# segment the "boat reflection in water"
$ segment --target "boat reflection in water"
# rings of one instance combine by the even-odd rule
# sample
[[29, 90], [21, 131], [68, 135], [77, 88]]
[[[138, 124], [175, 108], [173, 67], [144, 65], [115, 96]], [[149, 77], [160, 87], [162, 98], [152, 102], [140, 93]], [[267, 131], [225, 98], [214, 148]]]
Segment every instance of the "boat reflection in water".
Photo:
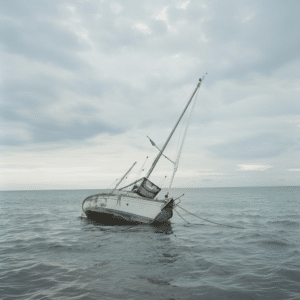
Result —
[[[101, 226], [101, 230], [105, 228], [106, 227], [116, 226], [122, 228], [122, 230], [128, 231], [128, 230], [132, 232], [133, 231], [137, 230], [138, 231], [144, 231], [144, 228], [152, 228], [154, 232], [155, 233], [172, 234], [173, 232], [172, 225], [170, 221], [161, 222], [148, 225], [138, 223], [128, 222], [127, 222], [123, 220], [112, 218], [105, 218], [105, 215], [104, 218], [85, 218], [87, 217], [82, 218], [83, 222], [87, 224], [92, 224], [97, 226]], [[134, 227], [131, 226], [134, 225]], [[138, 225], [140, 226], [135, 226]]]

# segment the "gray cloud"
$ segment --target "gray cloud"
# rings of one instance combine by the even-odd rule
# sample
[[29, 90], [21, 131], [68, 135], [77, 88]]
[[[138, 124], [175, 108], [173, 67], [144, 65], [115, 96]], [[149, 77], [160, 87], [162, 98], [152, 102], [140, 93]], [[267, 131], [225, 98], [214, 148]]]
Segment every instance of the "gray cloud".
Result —
[[266, 133], [264, 134], [259, 134], [220, 143], [207, 147], [210, 152], [218, 157], [226, 158], [231, 159], [241, 159], [245, 160], [252, 159], [265, 158], [276, 157], [289, 150], [296, 145], [296, 141], [293, 140], [283, 135], [275, 133]]
[[[73, 140], [85, 140], [105, 132], [112, 134], [122, 133], [125, 130], [119, 125], [99, 119], [101, 113], [101, 109], [92, 103], [72, 101], [65, 103], [60, 98], [59, 91], [63, 84], [52, 78], [44, 77], [39, 77], [34, 80], [22, 81], [11, 81], [4, 85], [1, 94], [3, 99], [10, 99], [10, 101], [2, 101], [1, 106], [2, 118], [4, 122], [2, 127], [7, 129], [1, 140], [2, 144], [7, 146], [16, 145], [16, 146], [35, 143], [49, 143]], [[52, 106], [57, 106], [57, 109], [53, 111]], [[68, 86], [69, 82], [64, 84]], [[72, 89], [72, 85], [68, 87]], [[74, 87], [75, 92], [77, 87]]]
[[[182, 160], [182, 174], [195, 174], [189, 171], [194, 168], [211, 170], [212, 185], [216, 186], [267, 182], [272, 176], [280, 181], [284, 177], [296, 182], [298, 173], [285, 171], [299, 164], [300, 116], [299, 96], [300, 42], [298, 36], [300, 6], [299, 1], [188, 1], [143, 1], [55, 0], [51, 1], [35, 0], [0, 0], [0, 109], [1, 113], [0, 128], [1, 149], [6, 160], [6, 167], [11, 170], [14, 164], [32, 170], [32, 165], [48, 165], [52, 172], [47, 173], [49, 180], [55, 178], [55, 168], [65, 163], [65, 168], [82, 163], [81, 167], [94, 166], [99, 156], [99, 170], [105, 169], [105, 179], [117, 161], [116, 170], [120, 168], [123, 159], [134, 160], [133, 153], [135, 149], [143, 158], [151, 145], [145, 136], [149, 135], [159, 146], [163, 143], [192, 92], [198, 79], [208, 72], [200, 90]], [[6, 175], [8, 186], [20, 187], [20, 182], [39, 182], [39, 176], [33, 173], [14, 173], [9, 171]], [[237, 166], [248, 164], [273, 166], [266, 172], [256, 172], [255, 178], [248, 172], [237, 171]], [[204, 183], [209, 175], [203, 172], [184, 180]], [[175, 135], [166, 151], [174, 158], [177, 140]], [[94, 176], [87, 171], [89, 182]], [[77, 182], [82, 182], [81, 174]]]
[[[44, 63], [53, 63], [61, 67], [71, 69], [82, 67], [83, 61], [76, 55], [76, 51], [83, 50], [86, 46], [80, 40], [77, 35], [61, 24], [55, 22], [51, 16], [46, 16], [40, 15], [36, 7], [32, 7], [31, 14], [27, 15], [23, 5], [20, 1], [15, 2], [17, 7], [20, 5], [23, 6], [18, 10], [11, 12], [10, 17], [3, 18], [0, 23], [0, 37], [2, 42], [2, 46], [5, 51], [17, 55], [21, 55], [29, 59], [44, 61]], [[20, 15], [20, 11], [24, 11], [24, 14]], [[35, 10], [36, 14], [32, 14]]]
[[[11, 129], [11, 143], [4, 139], [4, 144], [17, 144], [34, 143], [60, 142], [64, 140], [85, 140], [105, 132], [113, 134], [123, 133], [134, 128], [144, 128], [177, 112], [174, 103], [190, 94], [195, 80], [208, 70], [209, 74], [202, 89], [205, 100], [194, 119], [211, 125], [217, 120], [235, 123], [240, 116], [246, 119], [257, 117], [298, 114], [299, 104], [291, 98], [285, 105], [279, 100], [267, 97], [261, 102], [261, 91], [253, 92], [256, 88], [265, 84], [264, 78], [272, 77], [276, 71], [293, 62], [299, 63], [298, 19], [299, 5], [297, 1], [290, 1], [288, 5], [279, 1], [264, 3], [257, 1], [204, 2], [190, 1], [183, 10], [179, 6], [183, 3], [166, 1], [152, 2], [131, 1], [126, 3], [90, 1], [31, 1], [2, 1], [0, 34], [2, 43], [0, 50], [7, 60], [2, 62], [6, 73], [1, 88], [2, 103], [1, 108], [7, 134]], [[146, 32], [137, 28], [138, 23], [147, 26]], [[165, 9], [166, 19], [156, 17]], [[296, 78], [294, 69], [288, 76]], [[259, 74], [261, 81], [257, 80], [254, 74]], [[26, 131], [28, 138], [20, 138]]]

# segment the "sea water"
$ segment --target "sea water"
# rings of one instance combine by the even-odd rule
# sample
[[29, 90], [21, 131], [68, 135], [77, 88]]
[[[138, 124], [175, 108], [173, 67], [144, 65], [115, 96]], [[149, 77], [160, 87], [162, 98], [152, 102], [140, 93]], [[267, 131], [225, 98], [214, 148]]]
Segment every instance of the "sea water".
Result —
[[[300, 187], [253, 187], [249, 188], [225, 188], [173, 189], [169, 194], [179, 196], [184, 193], [180, 206], [203, 219], [190, 215], [179, 207], [175, 208], [186, 221], [184, 221], [175, 211], [170, 223], [160, 227], [142, 225], [128, 226], [105, 226], [93, 223], [82, 216], [81, 205], [84, 198], [100, 190], [46, 191], [13, 191], [0, 193], [0, 299], [215, 299], [300, 299]], [[228, 225], [233, 227], [218, 225], [213, 223]]]

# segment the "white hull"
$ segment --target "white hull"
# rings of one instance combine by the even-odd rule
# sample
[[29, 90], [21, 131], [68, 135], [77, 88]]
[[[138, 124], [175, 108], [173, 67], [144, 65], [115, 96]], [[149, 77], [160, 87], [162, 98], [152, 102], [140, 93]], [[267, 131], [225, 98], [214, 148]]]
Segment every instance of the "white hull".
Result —
[[113, 194], [105, 193], [92, 195], [88, 197], [83, 201], [82, 208], [83, 212], [88, 216], [92, 217], [96, 217], [100, 220], [106, 217], [111, 217], [129, 222], [134, 222], [148, 224], [159, 222], [164, 222], [172, 217], [173, 199], [159, 200], [150, 199], [142, 197], [132, 192], [129, 192], [116, 190]]

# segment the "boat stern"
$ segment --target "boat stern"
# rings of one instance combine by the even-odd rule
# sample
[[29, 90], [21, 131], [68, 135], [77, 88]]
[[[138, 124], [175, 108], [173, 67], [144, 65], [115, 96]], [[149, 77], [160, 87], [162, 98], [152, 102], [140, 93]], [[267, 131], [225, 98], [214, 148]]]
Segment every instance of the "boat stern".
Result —
[[156, 216], [152, 223], [160, 223], [168, 221], [171, 217], [172, 219], [173, 213], [174, 201], [172, 197], [165, 205], [162, 209], [160, 213]]

